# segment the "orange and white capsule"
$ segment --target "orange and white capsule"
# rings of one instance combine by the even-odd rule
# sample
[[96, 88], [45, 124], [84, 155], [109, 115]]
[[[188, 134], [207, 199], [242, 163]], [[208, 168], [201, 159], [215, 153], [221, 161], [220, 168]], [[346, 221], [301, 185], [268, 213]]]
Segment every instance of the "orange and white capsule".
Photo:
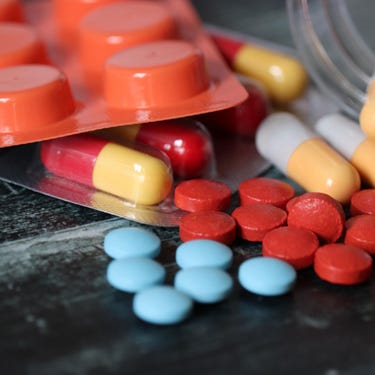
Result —
[[348, 160], [349, 160], [358, 171], [365, 182], [371, 186], [375, 186], [375, 171], [374, 167], [375, 153], [375, 141], [368, 139], [357, 123], [347, 118], [340, 114], [336, 113], [325, 116], [318, 120], [314, 126], [317, 133], [321, 136]]
[[259, 153], [302, 187], [308, 191], [325, 193], [343, 203], [348, 202], [352, 194], [360, 188], [360, 178], [356, 169], [342, 156], [315, 133], [294, 116], [288, 113], [275, 113], [263, 121], [256, 134], [256, 146]]
[[160, 158], [132, 147], [127, 147], [87, 134], [80, 134], [41, 142], [40, 156], [43, 165], [54, 174], [120, 197], [132, 202], [147, 205], [154, 205], [165, 199], [171, 190], [173, 181], [170, 166]]

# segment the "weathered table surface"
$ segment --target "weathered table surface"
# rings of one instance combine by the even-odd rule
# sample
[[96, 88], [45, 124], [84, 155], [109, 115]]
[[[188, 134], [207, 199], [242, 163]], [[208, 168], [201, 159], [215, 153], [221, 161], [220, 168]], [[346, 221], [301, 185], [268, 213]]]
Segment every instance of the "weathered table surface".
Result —
[[[109, 259], [103, 252], [103, 236], [109, 230], [120, 226], [139, 225], [129, 221], [63, 202], [5, 183], [0, 183], [0, 374], [194, 374], [290, 374], [295, 373], [333, 375], [371, 374], [375, 372], [375, 280], [359, 286], [345, 287], [330, 285], [318, 279], [312, 269], [299, 272], [297, 285], [293, 293], [278, 298], [266, 298], [249, 294], [240, 288], [235, 278], [238, 264], [246, 258], [261, 252], [259, 246], [241, 241], [234, 243], [235, 262], [231, 270], [235, 280], [235, 289], [228, 301], [212, 306], [196, 306], [191, 318], [179, 326], [162, 327], [149, 325], [137, 319], [131, 311], [132, 296], [115, 290], [108, 285], [105, 274]], [[194, 0], [195, 4], [205, 22], [237, 30], [286, 45], [292, 45], [283, 1], [221, 1], [209, 2]], [[151, 227], [162, 239], [162, 253], [159, 259], [166, 266], [169, 284], [177, 268], [174, 262], [174, 251], [180, 242], [177, 229]], [[270, 169], [265, 175], [282, 177], [276, 170]]]

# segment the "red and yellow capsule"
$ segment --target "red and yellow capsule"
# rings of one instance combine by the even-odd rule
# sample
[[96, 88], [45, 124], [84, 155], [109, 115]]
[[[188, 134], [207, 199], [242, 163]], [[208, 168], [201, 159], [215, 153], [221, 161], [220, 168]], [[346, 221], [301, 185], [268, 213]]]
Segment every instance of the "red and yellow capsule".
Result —
[[89, 134], [81, 134], [41, 142], [40, 152], [41, 160], [47, 170], [57, 175], [117, 196], [138, 204], [151, 205], [157, 204], [166, 198], [170, 191], [173, 184], [172, 172], [169, 163], [160, 158], [133, 147], [127, 147]]

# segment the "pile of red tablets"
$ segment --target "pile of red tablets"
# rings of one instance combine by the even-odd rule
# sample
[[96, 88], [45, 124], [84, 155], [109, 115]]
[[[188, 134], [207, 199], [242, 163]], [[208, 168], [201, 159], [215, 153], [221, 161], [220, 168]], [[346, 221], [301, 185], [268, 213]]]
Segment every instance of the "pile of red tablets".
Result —
[[216, 240], [231, 245], [237, 238], [253, 242], [262, 242], [262, 256], [278, 258], [289, 263], [297, 270], [313, 266], [316, 273], [321, 279], [334, 284], [351, 285], [363, 282], [369, 279], [372, 271], [372, 254], [375, 254], [375, 189], [361, 190], [352, 195], [347, 215], [342, 204], [327, 194], [316, 192], [308, 192], [297, 196], [293, 187], [284, 181], [263, 177], [257, 177], [243, 181], [238, 188], [240, 205], [229, 212], [231, 204], [231, 191], [223, 182], [201, 179], [195, 179], [182, 182], [175, 188], [175, 204], [187, 212], [180, 222], [180, 236], [182, 241], [203, 238]]

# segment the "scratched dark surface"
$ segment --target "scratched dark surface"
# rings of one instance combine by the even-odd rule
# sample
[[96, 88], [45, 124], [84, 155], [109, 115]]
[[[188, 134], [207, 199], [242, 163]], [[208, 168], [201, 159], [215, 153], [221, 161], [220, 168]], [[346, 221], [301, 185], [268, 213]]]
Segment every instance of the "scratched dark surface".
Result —
[[[235, 261], [230, 271], [235, 281], [235, 289], [228, 300], [215, 306], [196, 306], [192, 317], [178, 326], [162, 327], [149, 325], [137, 319], [131, 312], [132, 296], [112, 289], [106, 282], [105, 273], [109, 260], [103, 251], [102, 245], [104, 234], [113, 228], [138, 224], [46, 197], [9, 184], [0, 183], [0, 374], [193, 374], [281, 374], [364, 375], [375, 373], [375, 276], [365, 285], [346, 287], [330, 285], [318, 279], [311, 269], [299, 272], [297, 285], [293, 293], [282, 297], [266, 298], [249, 294], [240, 288], [236, 280], [237, 266], [246, 258], [260, 253], [260, 246], [240, 241], [234, 243]], [[204, 21], [240, 31], [287, 45], [291, 43], [283, 1], [213, 1], [194, 1]], [[170, 284], [177, 268], [174, 262], [174, 253], [179, 241], [178, 230], [149, 227], [162, 238], [163, 249], [159, 259], [166, 267]], [[280, 173], [270, 168], [266, 176], [284, 178]]]

